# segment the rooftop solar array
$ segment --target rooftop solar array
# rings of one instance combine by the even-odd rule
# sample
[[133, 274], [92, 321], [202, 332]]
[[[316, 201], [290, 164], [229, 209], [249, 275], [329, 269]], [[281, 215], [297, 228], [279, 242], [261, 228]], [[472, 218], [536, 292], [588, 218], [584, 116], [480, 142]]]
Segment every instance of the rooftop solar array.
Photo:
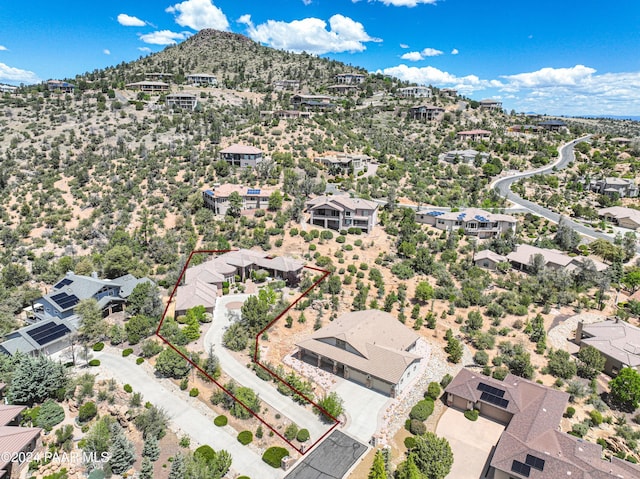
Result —
[[69, 295], [66, 293], [59, 293], [50, 297], [52, 300], [59, 305], [62, 310], [65, 310], [76, 305], [79, 301], [79, 298], [75, 295]]
[[247, 194], [252, 195], [256, 195], [261, 193], [261, 190], [259, 189], [248, 189]]
[[491, 386], [485, 383], [482, 382], [478, 384], [477, 389], [481, 391], [486, 392], [495, 396], [502, 397], [504, 396], [505, 392], [504, 390]]
[[73, 280], [72, 280], [68, 278], [65, 278], [62, 280], [54, 286], [54, 289], [60, 289], [69, 284], [73, 283]]
[[526, 464], [520, 462], [516, 460], [514, 460], [512, 464], [511, 471], [519, 474], [525, 477], [529, 477], [530, 473], [530, 466]]
[[27, 333], [38, 345], [42, 346], [47, 344], [66, 335], [71, 330], [64, 324], [57, 324], [52, 322], [27, 331]]
[[431, 211], [427, 213], [428, 216], [432, 216], [435, 217], [440, 216], [446, 213], [443, 212], [441, 211]]
[[477, 220], [483, 222], [487, 222], [490, 220], [480, 215], [476, 215], [475, 218]]
[[541, 471], [543, 471], [544, 470], [545, 460], [539, 458], [535, 456], [528, 454], [527, 453], [525, 464], [530, 466]]
[[487, 392], [482, 392], [481, 396], [481, 400], [486, 402], [497, 406], [503, 408], [507, 408], [509, 401], [501, 397], [491, 394]]
[[466, 214], [467, 213], [460, 213], [457, 218], [459, 220], [463, 220], [465, 218]]

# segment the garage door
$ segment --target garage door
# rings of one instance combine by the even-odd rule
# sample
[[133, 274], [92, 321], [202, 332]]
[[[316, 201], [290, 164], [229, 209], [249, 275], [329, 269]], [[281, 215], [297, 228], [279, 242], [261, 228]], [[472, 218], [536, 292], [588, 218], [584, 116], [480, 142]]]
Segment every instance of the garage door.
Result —
[[508, 424], [511, 419], [512, 414], [503, 409], [484, 403], [480, 403], [480, 409], [481, 415], [485, 417], [490, 418], [502, 424]]
[[391, 395], [392, 385], [386, 382], [376, 378], [374, 378], [372, 384], [373, 389], [374, 389], [388, 395]]

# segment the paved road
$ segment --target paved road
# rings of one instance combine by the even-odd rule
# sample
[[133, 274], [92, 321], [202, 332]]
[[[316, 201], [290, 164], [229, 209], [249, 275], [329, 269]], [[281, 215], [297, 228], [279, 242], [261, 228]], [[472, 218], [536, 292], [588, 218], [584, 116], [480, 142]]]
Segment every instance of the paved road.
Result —
[[217, 301], [212, 324], [205, 336], [204, 340], [205, 352], [213, 345], [215, 353], [219, 359], [222, 370], [240, 384], [251, 388], [258, 393], [261, 400], [275, 410], [279, 411], [283, 417], [287, 417], [301, 428], [305, 428], [309, 430], [312, 442], [316, 440], [329, 430], [329, 426], [321, 422], [316, 414], [278, 392], [274, 383], [261, 380], [248, 368], [236, 360], [222, 344], [222, 338], [225, 331], [231, 323], [231, 319], [227, 312], [226, 305], [231, 302], [243, 302], [250, 296], [247, 294], [221, 296]]
[[106, 349], [102, 352], [94, 353], [94, 357], [101, 361], [99, 378], [112, 378], [123, 384], [131, 384], [135, 392], [141, 392], [145, 399], [166, 411], [174, 427], [191, 437], [192, 443], [207, 444], [216, 450], [225, 449], [233, 456], [232, 470], [249, 476], [253, 478], [280, 479], [284, 476], [284, 471], [272, 468], [262, 461], [260, 455], [247, 446], [243, 446], [236, 440], [237, 432], [229, 426], [218, 428], [213, 423], [214, 413], [194, 398], [189, 398], [174, 385], [165, 381], [159, 381], [148, 368], [147, 362], [137, 366], [133, 357], [123, 358], [119, 351], [111, 352]]

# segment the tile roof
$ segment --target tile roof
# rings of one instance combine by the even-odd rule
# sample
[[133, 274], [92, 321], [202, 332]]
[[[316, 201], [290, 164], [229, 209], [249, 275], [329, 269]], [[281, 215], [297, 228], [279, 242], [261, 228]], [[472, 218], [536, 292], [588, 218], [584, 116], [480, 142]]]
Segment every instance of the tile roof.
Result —
[[605, 208], [598, 210], [598, 215], [603, 216], [607, 215], [613, 217], [617, 219], [622, 219], [627, 218], [639, 224], [640, 224], [640, 210], [635, 210], [637, 209], [615, 206], [613, 207]]
[[175, 311], [184, 311], [192, 308], [196, 306], [203, 306], [208, 309], [215, 307], [217, 295], [217, 287], [213, 285], [200, 280], [197, 280], [182, 286], [179, 286], [176, 292], [176, 298]]
[[461, 131], [456, 134], [462, 136], [483, 135], [490, 135], [491, 133], [490, 131], [478, 129], [474, 129], [476, 130]]
[[26, 406], [10, 405], [6, 405], [2, 404], [4, 405], [0, 405], [0, 426], [5, 426], [9, 423], [13, 421], [16, 417], [20, 415], [22, 411], [26, 409]]
[[484, 250], [477, 252], [474, 256], [473, 260], [476, 261], [487, 259], [497, 263], [504, 262], [508, 261], [506, 257], [494, 252], [490, 250]]
[[250, 145], [234, 144], [220, 151], [220, 153], [225, 154], [259, 154], [263, 152], [260, 149]]
[[[517, 223], [517, 219], [510, 215], [495, 213], [491, 213], [485, 210], [477, 208], [470, 208], [455, 212], [453, 211], [447, 212], [439, 212], [438, 218], [440, 219], [461, 221], [464, 223], [472, 221], [489, 222], [500, 222], [498, 221], [513, 223]], [[429, 214], [429, 210], [423, 210], [418, 212], [418, 214]]]
[[640, 328], [632, 325], [624, 321], [607, 320], [583, 326], [583, 334], [587, 334], [592, 337], [582, 339], [583, 343], [593, 346], [604, 354], [613, 358], [628, 366], [636, 368], [640, 366]]
[[[13, 426], [0, 426], [0, 451], [9, 455], [23, 451], [32, 441], [40, 437], [42, 429], [40, 428], [32, 428]], [[5, 455], [0, 455], [0, 471], [7, 469], [9, 464], [11, 463]]]
[[214, 187], [211, 191], [214, 198], [227, 198], [232, 192], [236, 192], [242, 196], [270, 196], [273, 192], [278, 191], [277, 188], [269, 187], [251, 187], [240, 185], [226, 183]]
[[577, 256], [573, 257], [559, 250], [541, 248], [531, 245], [523, 244], [517, 246], [515, 250], [507, 255], [507, 260], [524, 265], [530, 265], [533, 257], [539, 254], [543, 256], [545, 265], [553, 265], [571, 270], [577, 269], [583, 265], [587, 259], [592, 261], [597, 271], [605, 271], [609, 266], [594, 258]]
[[320, 196], [307, 202], [307, 204], [312, 210], [324, 206], [329, 206], [340, 211], [346, 209], [354, 211], [357, 209], [376, 210], [379, 205], [375, 202], [359, 198], [355, 198], [345, 195], [336, 195], [332, 196]]
[[[406, 351], [416, 342], [419, 337], [415, 332], [401, 323], [389, 313], [377, 310], [367, 310], [343, 314], [308, 338], [297, 343], [298, 347], [308, 350], [389, 382], [395, 384], [399, 381], [408, 366], [421, 357]], [[330, 337], [345, 341], [354, 351], [342, 349], [326, 342]]]

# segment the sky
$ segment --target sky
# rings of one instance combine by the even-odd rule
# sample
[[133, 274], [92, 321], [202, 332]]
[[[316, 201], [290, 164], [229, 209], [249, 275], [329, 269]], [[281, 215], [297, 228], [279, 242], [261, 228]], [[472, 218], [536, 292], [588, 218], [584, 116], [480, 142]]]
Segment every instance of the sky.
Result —
[[55, 78], [72, 78], [77, 74], [134, 60], [180, 42], [206, 27], [243, 34], [267, 46], [299, 52], [304, 51], [421, 84], [453, 88], [472, 99], [499, 98], [508, 111], [543, 113], [557, 115], [601, 115], [640, 116], [640, 0], [532, 0], [259, 0], [112, 0], [105, 2], [70, 0], [64, 2], [0, 0], [0, 84], [34, 83]]

